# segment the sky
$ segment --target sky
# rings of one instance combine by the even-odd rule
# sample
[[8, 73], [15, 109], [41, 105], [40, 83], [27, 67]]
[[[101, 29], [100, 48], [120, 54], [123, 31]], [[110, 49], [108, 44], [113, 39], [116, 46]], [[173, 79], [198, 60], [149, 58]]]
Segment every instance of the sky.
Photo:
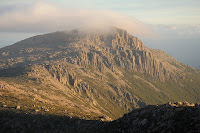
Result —
[[200, 66], [200, 55], [198, 51], [200, 47], [200, 0], [126, 0], [41, 0], [0, 0], [0, 48], [32, 36], [60, 30], [70, 30], [76, 28], [88, 29], [105, 28], [105, 29], [109, 26], [115, 26], [126, 30], [135, 36], [139, 37], [143, 41], [145, 45], [151, 48], [161, 49], [178, 60], [186, 64], [196, 67]]

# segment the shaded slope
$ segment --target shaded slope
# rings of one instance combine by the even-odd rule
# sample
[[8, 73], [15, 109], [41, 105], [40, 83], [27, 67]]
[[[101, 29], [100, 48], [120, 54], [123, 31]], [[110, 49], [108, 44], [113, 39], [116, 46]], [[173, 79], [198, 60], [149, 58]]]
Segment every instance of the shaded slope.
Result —
[[195, 133], [200, 132], [200, 109], [197, 103], [195, 107], [188, 104], [183, 105], [180, 101], [178, 104], [166, 104], [157, 106], [150, 105], [144, 108], [134, 110], [129, 113], [125, 115], [121, 118], [111, 122], [105, 122], [94, 120], [86, 120], [75, 118], [66, 117], [66, 116], [49, 115], [34, 113], [24, 113], [19, 110], [6, 111], [1, 109], [0, 114], [0, 132], [31, 132], [35, 133], [46, 132], [55, 132], [78, 133], [127, 133], [138, 132], [142, 133], [151, 132], [176, 132], [180, 133], [185, 132], [191, 132]]
[[196, 107], [191, 107], [191, 106], [187, 104], [183, 105], [182, 102], [178, 102], [182, 104], [181, 105], [177, 104], [167, 104], [156, 106], [148, 106], [144, 108], [136, 110], [134, 110], [131, 112], [125, 115], [121, 118], [112, 122], [108, 123], [104, 128], [107, 133], [119, 133], [126, 132], [124, 133], [141, 132], [171, 132], [200, 132], [200, 111], [198, 103]]

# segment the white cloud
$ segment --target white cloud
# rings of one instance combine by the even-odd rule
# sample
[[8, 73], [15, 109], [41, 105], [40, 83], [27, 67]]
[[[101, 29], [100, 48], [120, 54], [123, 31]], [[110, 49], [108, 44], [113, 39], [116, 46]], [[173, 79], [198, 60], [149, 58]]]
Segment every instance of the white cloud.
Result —
[[115, 12], [104, 10], [79, 9], [66, 9], [43, 2], [39, 2], [31, 6], [17, 8], [14, 10], [5, 12], [5, 13], [0, 15], [0, 31], [9, 32], [7, 31], [16, 32], [50, 32], [64, 30], [71, 30], [77, 28], [93, 29], [100, 28], [100, 29], [105, 28], [109, 26], [115, 26], [126, 30], [134, 35], [143, 36], [149, 37], [155, 35], [146, 25], [134, 18]]

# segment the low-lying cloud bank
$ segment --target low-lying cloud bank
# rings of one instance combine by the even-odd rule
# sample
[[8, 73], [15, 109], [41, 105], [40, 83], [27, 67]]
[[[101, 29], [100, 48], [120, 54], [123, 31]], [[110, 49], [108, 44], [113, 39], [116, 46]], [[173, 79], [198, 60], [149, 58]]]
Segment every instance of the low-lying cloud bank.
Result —
[[144, 24], [136, 19], [119, 13], [105, 10], [78, 9], [67, 9], [56, 6], [44, 2], [40, 2], [33, 5], [22, 8], [17, 8], [11, 11], [7, 11], [0, 15], [0, 31], [5, 32], [50, 32], [66, 30], [70, 30], [79, 28], [89, 30], [95, 30], [99, 29], [103, 30], [108, 28], [107, 27], [113, 26], [124, 29], [133, 34], [139, 36], [151, 37], [155, 35], [148, 26]]

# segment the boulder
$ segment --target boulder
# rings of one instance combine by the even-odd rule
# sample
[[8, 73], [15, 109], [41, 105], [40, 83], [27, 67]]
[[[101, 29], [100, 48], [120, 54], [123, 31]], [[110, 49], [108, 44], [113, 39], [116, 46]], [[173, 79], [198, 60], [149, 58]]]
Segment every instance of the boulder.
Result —
[[21, 108], [20, 105], [18, 105], [14, 108], [19, 109]]

